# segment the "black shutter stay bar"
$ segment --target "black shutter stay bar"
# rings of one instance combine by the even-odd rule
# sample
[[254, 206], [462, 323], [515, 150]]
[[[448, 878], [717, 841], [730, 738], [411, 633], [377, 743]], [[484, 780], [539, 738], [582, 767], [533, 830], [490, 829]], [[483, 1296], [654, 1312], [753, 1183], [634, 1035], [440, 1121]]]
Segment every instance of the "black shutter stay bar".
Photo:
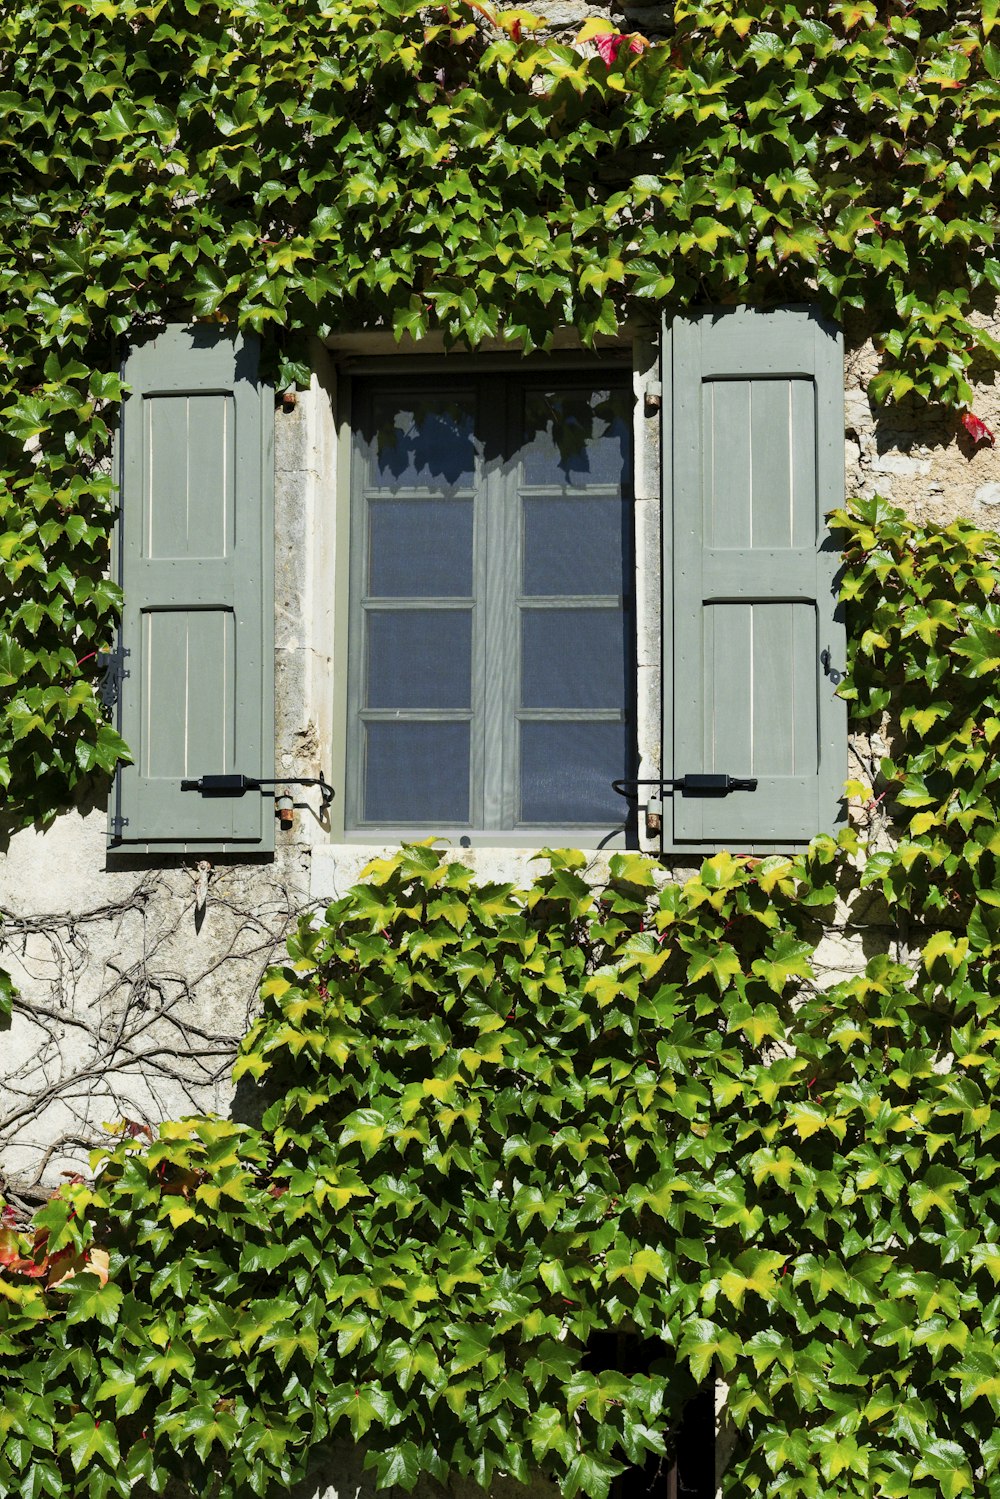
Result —
[[242, 796], [246, 791], [259, 790], [289, 785], [318, 786], [321, 792], [324, 806], [330, 806], [334, 797], [334, 791], [321, 772], [318, 777], [283, 777], [276, 779], [263, 779], [242, 774], [223, 774], [205, 775], [197, 779], [181, 779], [180, 791], [194, 791], [209, 797], [232, 796]]
[[612, 789], [621, 796], [628, 799], [634, 799], [638, 797], [640, 787], [655, 787], [665, 792], [679, 791], [685, 796], [722, 796], [734, 791], [756, 791], [758, 784], [758, 777], [734, 777], [724, 773], [688, 773], [680, 778], [666, 779], [642, 779], [622, 778], [612, 782]]

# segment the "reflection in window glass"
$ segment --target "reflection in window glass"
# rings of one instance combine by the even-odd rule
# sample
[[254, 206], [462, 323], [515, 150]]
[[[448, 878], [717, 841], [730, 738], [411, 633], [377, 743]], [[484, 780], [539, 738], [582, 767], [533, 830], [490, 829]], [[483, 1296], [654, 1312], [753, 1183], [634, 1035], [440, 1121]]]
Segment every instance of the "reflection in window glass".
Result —
[[471, 611], [465, 610], [400, 609], [368, 612], [368, 680], [367, 707], [381, 709], [468, 709], [471, 705]]
[[475, 467], [473, 398], [456, 395], [416, 399], [401, 399], [382, 398], [375, 402], [374, 484], [380, 488], [454, 489], [472, 487]]
[[618, 497], [539, 497], [525, 496], [522, 500], [523, 528], [523, 566], [522, 589], [525, 595], [620, 595], [631, 591], [623, 576], [623, 556], [626, 540], [625, 529], [631, 522], [631, 509]]
[[626, 477], [630, 450], [630, 394], [625, 390], [582, 391], [577, 389], [557, 390], [527, 392], [524, 404], [525, 442], [522, 450], [523, 482], [527, 485], [543, 485], [578, 488], [621, 485]]
[[575, 721], [551, 722], [528, 721], [520, 725], [520, 750], [521, 822], [612, 825], [622, 818], [622, 801], [611, 789], [611, 780], [628, 773], [628, 732], [624, 723]]
[[525, 609], [522, 614], [522, 708], [599, 709], [620, 709], [625, 703], [625, 645], [621, 611], [597, 608], [583, 609]]

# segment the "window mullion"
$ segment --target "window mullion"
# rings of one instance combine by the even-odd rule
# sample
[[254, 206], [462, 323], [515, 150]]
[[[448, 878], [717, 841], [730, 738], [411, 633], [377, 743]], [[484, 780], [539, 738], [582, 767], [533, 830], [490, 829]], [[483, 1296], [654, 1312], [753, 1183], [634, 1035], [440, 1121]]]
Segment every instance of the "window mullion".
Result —
[[518, 710], [521, 702], [521, 630], [522, 536], [520, 489], [524, 387], [521, 381], [511, 381], [506, 384], [503, 510], [505, 522], [505, 544], [503, 556], [504, 620], [504, 704], [501, 730], [503, 793], [503, 827], [514, 830], [520, 822], [520, 758]]
[[480, 623], [483, 640], [479, 719], [483, 749], [483, 829], [499, 829], [512, 824], [506, 820], [509, 792], [506, 783], [506, 737], [509, 718], [509, 680], [511, 673], [511, 605], [510, 600], [511, 546], [507, 466], [507, 405], [506, 382], [501, 378], [484, 378], [481, 383], [484, 480], [482, 488], [484, 536]]
[[[364, 728], [361, 711], [365, 698], [365, 655], [366, 639], [364, 613], [357, 601], [364, 597], [368, 565], [367, 504], [365, 496], [370, 474], [372, 442], [363, 440], [361, 433], [370, 426], [366, 418], [360, 425], [356, 422], [352, 440], [353, 453], [351, 474], [350, 529], [348, 538], [349, 588], [354, 612], [348, 638], [348, 735], [346, 789], [346, 817], [348, 826], [356, 824], [363, 815]], [[367, 419], [369, 400], [366, 392], [363, 414]]]

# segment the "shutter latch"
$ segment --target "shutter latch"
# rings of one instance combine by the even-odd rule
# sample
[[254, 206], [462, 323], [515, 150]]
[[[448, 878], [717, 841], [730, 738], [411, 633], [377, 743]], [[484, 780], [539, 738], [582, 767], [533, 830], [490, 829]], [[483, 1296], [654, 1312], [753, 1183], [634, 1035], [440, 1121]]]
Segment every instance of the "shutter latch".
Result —
[[734, 777], [727, 774], [689, 773], [679, 779], [663, 782], [664, 786], [680, 791], [684, 795], [725, 795], [732, 791], [756, 791], [758, 783], [757, 778], [743, 777]]
[[131, 675], [124, 665], [125, 659], [131, 655], [130, 648], [118, 647], [114, 651], [103, 652], [99, 655], [98, 662], [102, 674], [98, 694], [101, 703], [106, 712], [111, 710], [117, 703], [120, 693], [123, 680]]
[[831, 653], [829, 648], [825, 648], [820, 655], [820, 661], [826, 675], [830, 680], [831, 684], [835, 687], [840, 683], [843, 678], [843, 673], [834, 667], [833, 668]]

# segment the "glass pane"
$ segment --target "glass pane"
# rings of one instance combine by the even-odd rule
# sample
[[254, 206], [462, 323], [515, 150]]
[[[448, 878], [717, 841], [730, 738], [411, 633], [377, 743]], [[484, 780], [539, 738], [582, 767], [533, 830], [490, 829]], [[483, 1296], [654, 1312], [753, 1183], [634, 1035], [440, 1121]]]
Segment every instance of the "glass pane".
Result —
[[531, 708], [623, 709], [625, 702], [625, 620], [621, 609], [603, 608], [579, 609], [553, 608], [522, 610], [522, 649], [521, 706]]
[[403, 487], [431, 489], [469, 488], [473, 481], [475, 458], [473, 433], [475, 404], [472, 395], [440, 395], [424, 398], [385, 395], [374, 402], [375, 444], [373, 483], [378, 487], [395, 489]]
[[523, 480], [525, 484], [581, 488], [597, 485], [620, 485], [626, 480], [629, 466], [632, 395], [626, 389], [589, 391], [574, 389], [527, 391], [525, 398], [524, 415]]
[[567, 594], [586, 595], [602, 594], [619, 595], [627, 591], [623, 579], [623, 550], [627, 555], [624, 526], [631, 523], [631, 510], [616, 497], [524, 497], [523, 502], [523, 569], [522, 590], [525, 595]]
[[471, 704], [471, 610], [402, 609], [393, 611], [368, 611], [367, 616], [368, 635], [367, 708], [468, 708]]
[[366, 725], [365, 777], [363, 819], [374, 823], [416, 822], [440, 826], [469, 822], [470, 790], [469, 724], [444, 722], [397, 723], [374, 722]]
[[373, 499], [369, 501], [369, 595], [383, 597], [468, 597], [472, 594], [473, 505], [469, 500]]
[[611, 789], [611, 781], [629, 774], [628, 728], [624, 723], [546, 722], [531, 721], [520, 724], [520, 759], [521, 821], [541, 823], [598, 823], [613, 828], [624, 824], [627, 804]]

